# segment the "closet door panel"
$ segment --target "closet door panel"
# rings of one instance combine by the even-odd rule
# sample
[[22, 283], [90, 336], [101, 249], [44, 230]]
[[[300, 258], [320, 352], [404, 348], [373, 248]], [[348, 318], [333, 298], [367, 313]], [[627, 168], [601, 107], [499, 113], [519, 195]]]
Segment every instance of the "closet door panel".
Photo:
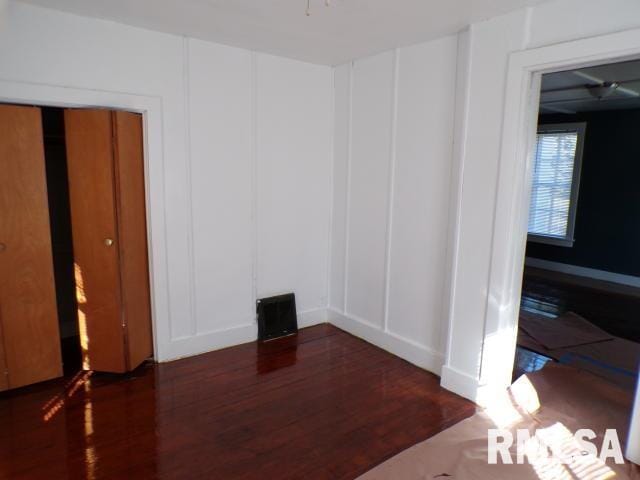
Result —
[[120, 305], [119, 252], [114, 181], [113, 140], [111, 111], [106, 110], [65, 110], [65, 126], [75, 267], [79, 328], [83, 357], [83, 369], [111, 372], [126, 372], [123, 317]]
[[126, 343], [128, 358], [128, 368], [133, 369], [146, 359], [152, 356], [153, 350], [151, 330], [149, 278], [146, 224], [142, 116], [134, 113], [115, 111], [113, 115], [114, 132], [116, 185], [118, 204], [118, 219], [120, 239], [120, 261], [123, 309], [125, 317]]
[[4, 341], [2, 333], [2, 323], [0, 320], [0, 391], [3, 391], [9, 388], [9, 382], [8, 371], [5, 359], [4, 345]]
[[43, 142], [41, 113], [39, 108], [4, 105], [0, 105], [0, 210], [0, 310], [1, 334], [4, 339], [3, 359], [8, 373], [4, 381], [0, 380], [0, 387], [14, 388], [57, 377], [62, 375], [59, 328], [56, 304]]

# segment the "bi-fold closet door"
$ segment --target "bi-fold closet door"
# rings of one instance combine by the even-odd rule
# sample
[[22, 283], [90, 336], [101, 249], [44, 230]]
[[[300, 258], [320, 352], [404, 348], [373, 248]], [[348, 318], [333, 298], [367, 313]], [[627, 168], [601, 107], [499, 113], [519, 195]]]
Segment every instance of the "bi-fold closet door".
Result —
[[[125, 372], [133, 369], [152, 354], [152, 344], [145, 213], [142, 119], [138, 114], [117, 111], [73, 109], [64, 112], [79, 332], [85, 369], [109, 372]], [[0, 261], [0, 374], [0, 390], [14, 388], [60, 376], [62, 369], [50, 232], [41, 113], [38, 107], [0, 105]]]
[[49, 219], [43, 138], [41, 113], [39, 108], [7, 105], [0, 105], [0, 369], [0, 390], [18, 387], [60, 376], [62, 369]]
[[73, 109], [65, 111], [64, 115], [75, 266], [79, 329], [85, 369], [112, 372], [125, 372], [133, 369], [152, 354], [152, 345], [147, 252], [142, 124], [142, 115], [122, 111]]

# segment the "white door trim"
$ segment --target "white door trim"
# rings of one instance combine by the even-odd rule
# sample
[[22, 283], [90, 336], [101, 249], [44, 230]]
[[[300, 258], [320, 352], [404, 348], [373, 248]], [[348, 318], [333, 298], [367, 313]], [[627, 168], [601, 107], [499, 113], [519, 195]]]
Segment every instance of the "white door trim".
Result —
[[168, 272], [165, 227], [166, 223], [164, 182], [162, 99], [160, 97], [109, 91], [66, 87], [36, 83], [0, 80], [0, 102], [44, 106], [87, 108], [95, 107], [117, 109], [142, 113], [143, 117], [147, 230], [149, 260], [154, 359], [162, 361], [168, 352], [168, 346], [170, 342], [170, 324], [168, 298]]
[[503, 133], [500, 158], [489, 277], [480, 380], [483, 392], [478, 392], [478, 396], [505, 388], [510, 384], [515, 352], [522, 277], [525, 257], [529, 203], [531, 184], [531, 168], [536, 130], [541, 76], [544, 73], [577, 68], [614, 61], [621, 61], [640, 57], [640, 28], [512, 53], [509, 59], [503, 122]]

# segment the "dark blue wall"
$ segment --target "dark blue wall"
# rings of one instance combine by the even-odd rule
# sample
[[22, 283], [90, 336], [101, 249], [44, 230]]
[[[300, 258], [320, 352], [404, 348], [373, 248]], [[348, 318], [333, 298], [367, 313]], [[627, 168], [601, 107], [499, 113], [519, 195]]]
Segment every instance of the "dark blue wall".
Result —
[[539, 123], [587, 122], [575, 232], [575, 242], [573, 247], [561, 247], [531, 242], [527, 243], [527, 256], [557, 262], [640, 277], [640, 109], [632, 110], [585, 113], [574, 115], [545, 115], [540, 117]]

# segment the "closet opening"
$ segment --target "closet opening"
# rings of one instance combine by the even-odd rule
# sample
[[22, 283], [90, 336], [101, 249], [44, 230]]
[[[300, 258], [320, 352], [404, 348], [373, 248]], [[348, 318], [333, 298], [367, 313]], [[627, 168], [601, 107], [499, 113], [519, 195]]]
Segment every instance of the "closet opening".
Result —
[[60, 108], [45, 107], [41, 108], [47, 191], [55, 287], [63, 371], [65, 376], [75, 374], [82, 366], [82, 355], [78, 325], [76, 290], [74, 275], [74, 261], [67, 161], [64, 120], [64, 110]]
[[138, 113], [105, 109], [61, 108], [0, 104], [0, 160], [3, 164], [0, 179], [0, 367], [0, 391], [13, 389], [64, 376], [73, 376], [80, 370], [110, 373], [129, 373], [153, 356], [145, 195], [143, 116]]

